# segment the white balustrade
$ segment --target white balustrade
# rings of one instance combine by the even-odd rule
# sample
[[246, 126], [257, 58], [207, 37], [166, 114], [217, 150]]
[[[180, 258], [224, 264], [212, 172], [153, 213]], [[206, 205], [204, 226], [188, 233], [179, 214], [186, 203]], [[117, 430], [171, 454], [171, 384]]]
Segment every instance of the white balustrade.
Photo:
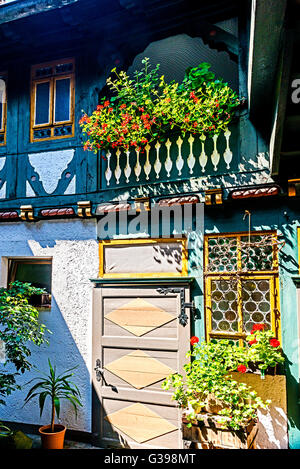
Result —
[[116, 153], [117, 159], [117, 163], [116, 168], [114, 172], [114, 173], [116, 180], [116, 184], [119, 184], [119, 181], [122, 173], [120, 165], [120, 159], [121, 151], [118, 149]]
[[136, 150], [136, 158], [137, 156], [136, 164], [134, 170], [136, 176], [136, 180], [138, 183], [139, 179], [141, 172], [141, 168], [142, 170], [140, 163], [140, 151]]
[[[221, 154], [226, 166], [226, 170], [230, 169], [233, 157], [233, 153], [230, 147], [230, 141], [231, 133], [228, 129], [222, 134], [216, 134], [211, 137], [188, 134], [184, 136], [179, 136], [176, 141], [172, 141], [168, 138], [165, 143], [154, 142], [146, 145], [144, 152], [137, 150], [122, 152], [119, 149], [113, 153], [107, 151], [106, 158], [106, 167], [104, 172], [104, 176], [107, 186], [114, 184], [119, 185], [124, 183], [133, 185], [137, 182], [141, 183], [140, 178], [145, 181], [157, 180], [161, 179], [162, 181], [176, 179], [182, 177], [189, 178], [188, 174], [195, 177], [200, 173], [205, 173], [209, 168], [216, 172], [220, 168]], [[145, 176], [142, 177], [142, 171]]]
[[226, 165], [227, 169], [230, 169], [230, 164], [232, 160], [233, 154], [229, 146], [229, 141], [231, 134], [231, 133], [228, 129], [224, 134], [224, 135], [226, 139], [226, 148], [223, 156], [227, 166]]

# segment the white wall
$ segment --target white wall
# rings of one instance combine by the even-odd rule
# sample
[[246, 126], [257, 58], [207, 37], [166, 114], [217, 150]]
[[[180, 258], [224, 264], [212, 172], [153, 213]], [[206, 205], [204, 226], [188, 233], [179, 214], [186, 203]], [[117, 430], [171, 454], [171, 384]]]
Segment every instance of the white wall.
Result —
[[[40, 320], [53, 332], [49, 337], [49, 346], [45, 345], [40, 347], [33, 346], [30, 361], [40, 369], [46, 369], [48, 356], [52, 363], [56, 363], [59, 371], [78, 365], [74, 379], [82, 394], [83, 407], [79, 412], [78, 420], [76, 422], [72, 406], [66, 401], [62, 402], [60, 421], [72, 429], [84, 431], [91, 431], [91, 393], [90, 374], [92, 367], [91, 359], [92, 341], [91, 329], [92, 319], [92, 290], [93, 286], [90, 279], [98, 276], [99, 264], [98, 245], [96, 239], [96, 223], [92, 220], [78, 220], [66, 221], [53, 220], [34, 223], [0, 223], [0, 285], [6, 284], [7, 267], [7, 257], [22, 256], [52, 257], [52, 307], [50, 311], [40, 313]], [[46, 407], [43, 416], [40, 420], [38, 403], [29, 404], [22, 409], [25, 394], [29, 386], [20, 391], [15, 392], [6, 399], [7, 406], [0, 406], [0, 420], [6, 420], [40, 425], [50, 423], [50, 413]], [[32, 370], [20, 377], [18, 383], [26, 383], [35, 375]]]

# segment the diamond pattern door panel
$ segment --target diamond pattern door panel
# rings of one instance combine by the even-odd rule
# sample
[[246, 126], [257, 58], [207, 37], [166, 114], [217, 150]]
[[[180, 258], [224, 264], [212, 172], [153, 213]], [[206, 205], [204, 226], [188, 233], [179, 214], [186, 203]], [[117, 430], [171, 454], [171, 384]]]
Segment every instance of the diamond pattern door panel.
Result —
[[[175, 401], [171, 400], [171, 391], [166, 392], [162, 388], [162, 382], [169, 375], [181, 369], [186, 360], [185, 356], [190, 336], [190, 320], [185, 328], [179, 322], [181, 298], [178, 288], [162, 293], [163, 283], [144, 285], [135, 285], [134, 280], [128, 285], [118, 284], [95, 289], [94, 312], [94, 348], [93, 357], [101, 361], [101, 367], [104, 371], [104, 380], [96, 381], [96, 374], [93, 375], [93, 383], [98, 401], [99, 428], [92, 430], [100, 435], [100, 446], [105, 447], [148, 448], [182, 448], [181, 429], [181, 415]], [[191, 301], [187, 284], [183, 288], [185, 302]], [[189, 309], [185, 312], [189, 316]], [[97, 422], [97, 417], [92, 420]]]
[[140, 350], [136, 350], [105, 366], [105, 368], [137, 389], [142, 389], [165, 378], [170, 374], [175, 373], [175, 371], [161, 362], [153, 358], [146, 353]]
[[158, 437], [170, 432], [177, 430], [177, 427], [151, 410], [146, 406], [140, 403], [136, 403], [114, 413], [108, 415], [104, 418], [106, 420], [131, 438], [139, 443], [142, 443]]
[[109, 320], [120, 326], [137, 336], [141, 336], [173, 320], [174, 316], [159, 308], [144, 299], [138, 298], [128, 302], [124, 305], [104, 316]]

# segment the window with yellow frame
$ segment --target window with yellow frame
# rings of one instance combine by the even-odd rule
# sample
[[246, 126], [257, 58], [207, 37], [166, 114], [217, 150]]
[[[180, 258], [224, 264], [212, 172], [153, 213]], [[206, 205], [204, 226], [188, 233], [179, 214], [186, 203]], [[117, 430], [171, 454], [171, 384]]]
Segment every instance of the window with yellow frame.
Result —
[[74, 59], [70, 58], [32, 66], [31, 71], [31, 115], [30, 138], [30, 142], [67, 138], [74, 137], [74, 115], [75, 93], [75, 63]]
[[0, 145], [5, 145], [6, 143], [6, 127], [7, 107], [7, 93], [6, 89], [7, 85], [7, 73], [5, 72], [0, 72]]
[[254, 324], [263, 323], [279, 337], [280, 333], [279, 301], [278, 294], [278, 252], [277, 237], [275, 232], [257, 232], [253, 234], [246, 233], [220, 234], [205, 235], [205, 298], [206, 320], [206, 332], [208, 340], [223, 338], [229, 339], [242, 346], [246, 335], [250, 333]]
[[100, 264], [99, 275], [103, 278], [122, 278], [124, 279], [139, 278], [179, 277], [188, 275], [188, 259], [187, 240], [184, 238], [163, 238], [159, 239], [126, 239], [104, 240], [99, 242], [99, 254]]

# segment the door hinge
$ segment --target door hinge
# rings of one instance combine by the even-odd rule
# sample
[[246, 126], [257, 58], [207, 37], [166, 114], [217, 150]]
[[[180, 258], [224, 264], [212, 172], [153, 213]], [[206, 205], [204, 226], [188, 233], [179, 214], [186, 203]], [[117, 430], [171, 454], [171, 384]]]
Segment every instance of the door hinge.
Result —
[[185, 311], [186, 308], [189, 308], [195, 320], [197, 317], [197, 312], [194, 301], [190, 302], [185, 302], [185, 288], [181, 287], [183, 288], [177, 287], [178, 288], [170, 287], [163, 287], [157, 289], [158, 292], [165, 295], [175, 293], [179, 293], [180, 295], [180, 313], [178, 317], [179, 321], [179, 322], [182, 326], [186, 326], [188, 323], [188, 317]]

